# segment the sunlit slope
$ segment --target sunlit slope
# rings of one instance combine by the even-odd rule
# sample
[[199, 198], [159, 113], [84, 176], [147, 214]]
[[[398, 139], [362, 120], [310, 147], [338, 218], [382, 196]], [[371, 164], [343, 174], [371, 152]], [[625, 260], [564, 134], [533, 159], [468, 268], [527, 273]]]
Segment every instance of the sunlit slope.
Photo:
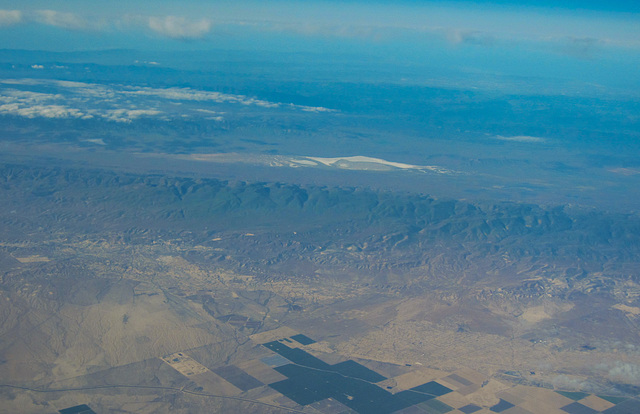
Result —
[[[4, 300], [0, 301], [0, 312], [3, 317], [0, 346], [4, 360], [2, 368], [3, 375], [16, 381], [46, 381], [51, 374], [56, 378], [69, 378], [116, 366], [120, 366], [170, 353], [176, 350], [193, 348], [221, 340], [221, 330], [207, 328], [205, 317], [187, 309], [176, 309], [176, 303], [170, 303], [160, 289], [152, 293], [136, 294], [136, 283], [129, 280], [119, 283], [103, 276], [99, 277], [89, 274], [82, 275], [80, 269], [75, 269], [74, 279], [58, 273], [59, 267], [50, 268], [52, 277], [43, 279], [34, 275], [33, 280], [21, 290], [31, 291], [28, 299], [6, 292], [2, 294]], [[41, 291], [38, 287], [45, 286], [48, 291]]]

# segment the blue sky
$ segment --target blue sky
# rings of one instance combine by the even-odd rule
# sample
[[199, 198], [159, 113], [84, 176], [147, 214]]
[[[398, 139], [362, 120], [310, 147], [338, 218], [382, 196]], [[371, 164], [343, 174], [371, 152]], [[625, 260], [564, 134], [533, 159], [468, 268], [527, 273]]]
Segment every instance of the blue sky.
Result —
[[[558, 2], [536, 2], [527, 0], [480, 2], [447, 1], [437, 2], [412, 1], [396, 2], [378, 1], [374, 2], [352, 1], [341, 2], [319, 1], [153, 1], [127, 1], [117, 0], [106, 2], [32, 0], [28, 2], [1, 0], [0, 5], [0, 46], [4, 48], [20, 47], [23, 42], [10, 34], [20, 31], [23, 35], [32, 34], [31, 46], [43, 49], [70, 49], [81, 43], [82, 37], [99, 34], [104, 38], [111, 38], [114, 45], [124, 41], [118, 37], [124, 34], [134, 46], [136, 41], [144, 42], [143, 37], [157, 38], [160, 48], [162, 39], [207, 40], [202, 46], [224, 43], [225, 39], [239, 34], [278, 33], [301, 37], [361, 38], [380, 41], [409, 33], [417, 37], [431, 34], [448, 39], [451, 43], [464, 42], [512, 41], [561, 42], [566, 39], [595, 41], [609, 47], [640, 47], [640, 7], [637, 2], [625, 1], [610, 2], [562, 0]], [[47, 28], [54, 28], [62, 32], [74, 32], [67, 42], [60, 44], [45, 36], [36, 39]]]
[[0, 48], [66, 51], [125, 48], [141, 50], [213, 50], [217, 49], [356, 54], [360, 53], [413, 63], [440, 64], [443, 68], [456, 67], [469, 72], [514, 76], [518, 75], [566, 78], [574, 77], [583, 82], [615, 84], [620, 87], [634, 88], [640, 85], [636, 69], [640, 64], [640, 1], [580, 1], [570, 0], [548, 1], [521, 0], [514, 2], [504, 0], [482, 1], [332, 1], [187, 1], [179, 2], [163, 0], [92, 2], [78, 0], [60, 1], [16, 1], [0, 0]]

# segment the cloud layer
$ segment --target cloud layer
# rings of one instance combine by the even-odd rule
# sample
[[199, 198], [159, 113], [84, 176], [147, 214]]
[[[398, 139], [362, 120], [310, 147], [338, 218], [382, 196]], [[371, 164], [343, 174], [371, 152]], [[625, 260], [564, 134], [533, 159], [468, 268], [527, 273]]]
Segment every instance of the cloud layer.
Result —
[[192, 39], [201, 38], [208, 33], [211, 29], [212, 24], [210, 20], [204, 19], [193, 21], [184, 17], [169, 15], [171, 16], [159, 17], [149, 17], [148, 22], [148, 27], [155, 32], [164, 36], [177, 39]]
[[[18, 116], [29, 118], [55, 118], [100, 119], [116, 122], [128, 123], [141, 118], [153, 118], [164, 120], [187, 117], [220, 122], [226, 120], [223, 116], [229, 109], [253, 107], [263, 110], [289, 110], [307, 112], [332, 112], [333, 110], [322, 107], [314, 107], [267, 101], [245, 96], [185, 88], [157, 88], [107, 85], [53, 80], [25, 79], [3, 79], [0, 83], [6, 85], [4, 89], [0, 88], [0, 114]], [[55, 89], [56, 93], [38, 91], [44, 87], [48, 92]], [[225, 111], [218, 110], [222, 104]]]
[[39, 23], [71, 30], [84, 30], [89, 28], [89, 23], [84, 19], [76, 14], [70, 13], [60, 12], [53, 10], [38, 10], [33, 13], [34, 20]]
[[[352, 3], [341, 6], [338, 14], [336, 5], [315, 1], [305, 2], [304, 6], [286, 2], [273, 6], [255, 5], [243, 0], [232, 6], [205, 4], [188, 6], [158, 7], [167, 13], [159, 14], [151, 7], [134, 7], [122, 1], [120, 11], [116, 6], [96, 8], [95, 12], [88, 8], [64, 11], [48, 9], [0, 10], [0, 27], [32, 22], [72, 30], [87, 30], [104, 29], [112, 32], [143, 29], [166, 38], [182, 40], [203, 39], [218, 26], [224, 27], [224, 35], [239, 36], [269, 32], [276, 32], [307, 36], [341, 38], [366, 38], [374, 41], [410, 35], [419, 37], [427, 34], [455, 44], [485, 46], [503, 42], [533, 41], [559, 44], [580, 58], [586, 49], [591, 53], [593, 44], [630, 46], [640, 48], [640, 33], [637, 15], [600, 12], [562, 12], [551, 8], [535, 10], [525, 8], [510, 10], [498, 7], [476, 7], [444, 2], [440, 4], [391, 5], [379, 3], [367, 7], [362, 4]], [[91, 12], [100, 17], [90, 19]]]
[[23, 22], [23, 15], [21, 11], [17, 10], [0, 10], [0, 27], [11, 26]]

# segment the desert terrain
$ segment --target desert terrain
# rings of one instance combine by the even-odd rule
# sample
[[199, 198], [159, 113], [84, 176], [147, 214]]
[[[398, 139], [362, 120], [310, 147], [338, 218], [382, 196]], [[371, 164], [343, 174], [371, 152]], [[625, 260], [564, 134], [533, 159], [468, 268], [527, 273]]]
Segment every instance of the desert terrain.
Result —
[[[638, 347], [639, 286], [636, 277], [639, 221], [632, 216], [509, 203], [488, 205], [363, 189], [222, 181], [65, 168], [28, 167], [16, 164], [2, 167], [0, 331], [0, 401], [4, 411], [50, 413], [84, 404], [95, 412], [291, 412], [320, 413], [365, 412], [440, 413], [449, 412], [562, 413], [585, 412], [632, 413], [638, 406], [640, 354]], [[297, 388], [296, 375], [318, 379], [303, 390]]]

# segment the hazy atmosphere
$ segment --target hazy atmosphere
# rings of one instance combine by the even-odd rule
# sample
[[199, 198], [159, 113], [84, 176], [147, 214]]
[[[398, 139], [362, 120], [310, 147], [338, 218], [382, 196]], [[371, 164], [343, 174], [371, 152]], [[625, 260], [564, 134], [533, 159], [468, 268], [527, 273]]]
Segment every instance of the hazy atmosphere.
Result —
[[0, 1], [0, 412], [51, 413], [370, 413], [637, 413], [640, 408], [640, 3], [629, 1], [341, 1]]

